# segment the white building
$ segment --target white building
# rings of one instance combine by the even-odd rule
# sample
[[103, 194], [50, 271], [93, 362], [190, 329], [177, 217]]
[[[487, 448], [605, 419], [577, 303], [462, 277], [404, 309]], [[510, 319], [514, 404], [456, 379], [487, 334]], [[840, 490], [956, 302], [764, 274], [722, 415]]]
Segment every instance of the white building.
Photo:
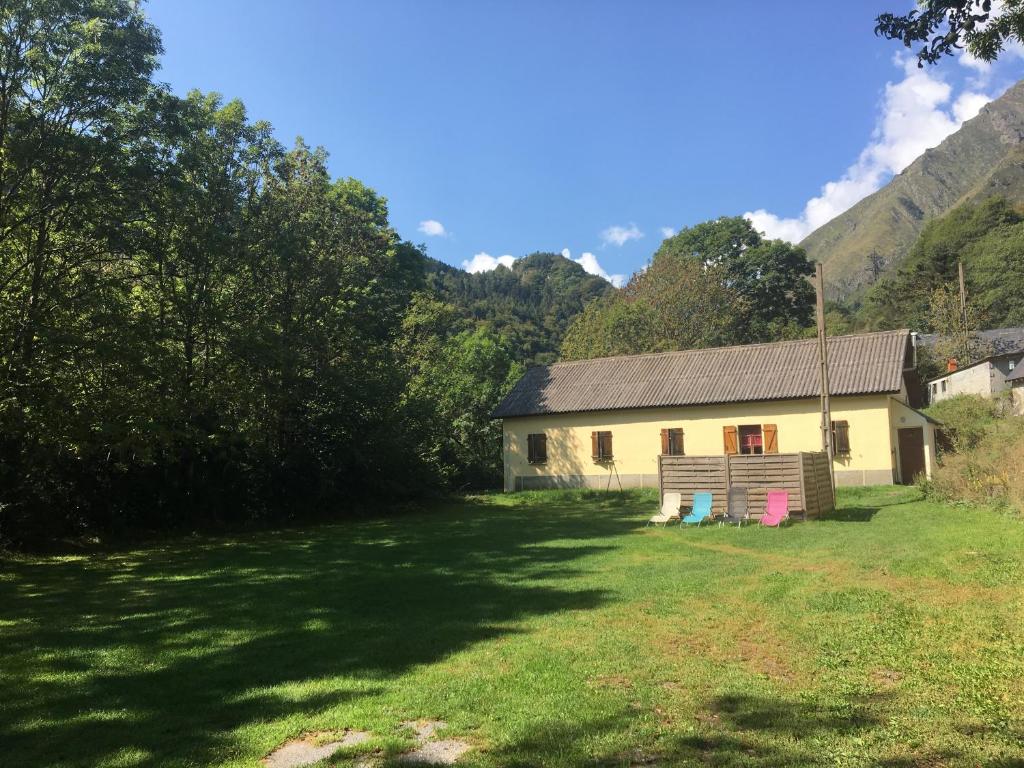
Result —
[[1014, 373], [1024, 357], [1024, 353], [1018, 352], [994, 355], [962, 368], [955, 369], [927, 382], [927, 390], [930, 403], [938, 402], [956, 395], [977, 395], [989, 398], [995, 397], [1010, 388], [1006, 378]]

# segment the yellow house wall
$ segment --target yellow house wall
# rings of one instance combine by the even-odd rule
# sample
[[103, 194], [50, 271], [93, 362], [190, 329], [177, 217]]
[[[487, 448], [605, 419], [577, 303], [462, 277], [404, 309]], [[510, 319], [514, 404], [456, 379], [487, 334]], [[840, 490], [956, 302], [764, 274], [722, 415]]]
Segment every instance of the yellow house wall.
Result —
[[925, 473], [927, 478], [931, 479], [936, 459], [936, 451], [935, 428], [924, 416], [896, 399], [892, 399], [889, 404], [890, 410], [890, 437], [894, 452], [894, 465], [896, 469], [896, 478], [901, 482], [908, 482], [912, 479], [900, 477], [899, 444], [897, 430], [901, 428], [914, 428], [919, 427], [923, 429], [925, 462]]
[[[505, 418], [503, 441], [506, 491], [546, 484], [545, 478], [560, 478], [560, 484], [605, 487], [610, 479], [610, 486], [656, 486], [661, 428], [684, 428], [684, 447], [687, 455], [722, 455], [724, 425], [777, 424], [779, 452], [817, 451], [821, 449], [819, 400], [806, 399], [677, 408], [639, 409]], [[892, 483], [895, 459], [889, 395], [831, 398], [832, 419], [849, 421], [851, 455], [835, 457], [837, 484]], [[591, 431], [612, 431], [614, 463], [596, 464], [591, 457]], [[527, 434], [542, 432], [547, 435], [547, 463], [540, 466], [528, 463]]]

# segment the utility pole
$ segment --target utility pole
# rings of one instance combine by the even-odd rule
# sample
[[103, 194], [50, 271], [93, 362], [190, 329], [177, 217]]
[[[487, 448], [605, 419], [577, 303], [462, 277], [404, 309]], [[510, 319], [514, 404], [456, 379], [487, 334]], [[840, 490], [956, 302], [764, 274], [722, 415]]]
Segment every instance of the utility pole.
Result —
[[820, 372], [821, 426], [822, 447], [827, 456], [833, 494], [833, 504], [835, 499], [834, 450], [832, 436], [830, 404], [827, 339], [825, 322], [823, 270], [822, 265], [819, 261], [815, 268], [816, 304], [819, 368]]
[[962, 260], [958, 260], [958, 271], [960, 306], [960, 323], [961, 327], [960, 340], [960, 346], [961, 362], [957, 365], [960, 367], [970, 366], [971, 362], [969, 358], [968, 325], [964, 271]]

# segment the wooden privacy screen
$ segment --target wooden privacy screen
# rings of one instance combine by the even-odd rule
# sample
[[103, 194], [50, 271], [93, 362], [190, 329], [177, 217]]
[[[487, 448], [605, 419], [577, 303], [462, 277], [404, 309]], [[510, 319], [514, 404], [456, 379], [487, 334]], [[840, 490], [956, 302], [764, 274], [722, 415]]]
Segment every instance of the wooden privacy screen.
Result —
[[681, 492], [684, 505], [691, 504], [694, 492], [709, 491], [713, 497], [712, 510], [715, 515], [726, 513], [728, 491], [731, 486], [747, 488], [748, 506], [752, 519], [759, 519], [765, 508], [767, 490], [785, 490], [789, 492], [790, 514], [812, 519], [833, 508], [833, 497], [827, 457], [823, 452], [786, 454], [701, 456], [673, 456], [663, 455], [659, 457], [659, 486], [662, 497], [666, 492]]

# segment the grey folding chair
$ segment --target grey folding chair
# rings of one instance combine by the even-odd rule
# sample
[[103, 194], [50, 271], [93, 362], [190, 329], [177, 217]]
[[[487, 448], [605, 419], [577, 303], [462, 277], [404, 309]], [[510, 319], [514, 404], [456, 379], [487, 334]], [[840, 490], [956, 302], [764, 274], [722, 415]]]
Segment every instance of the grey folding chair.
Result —
[[742, 486], [734, 486], [729, 489], [727, 499], [727, 512], [720, 520], [720, 524], [729, 523], [735, 523], [741, 527], [743, 522], [749, 521], [749, 509], [747, 488]]

